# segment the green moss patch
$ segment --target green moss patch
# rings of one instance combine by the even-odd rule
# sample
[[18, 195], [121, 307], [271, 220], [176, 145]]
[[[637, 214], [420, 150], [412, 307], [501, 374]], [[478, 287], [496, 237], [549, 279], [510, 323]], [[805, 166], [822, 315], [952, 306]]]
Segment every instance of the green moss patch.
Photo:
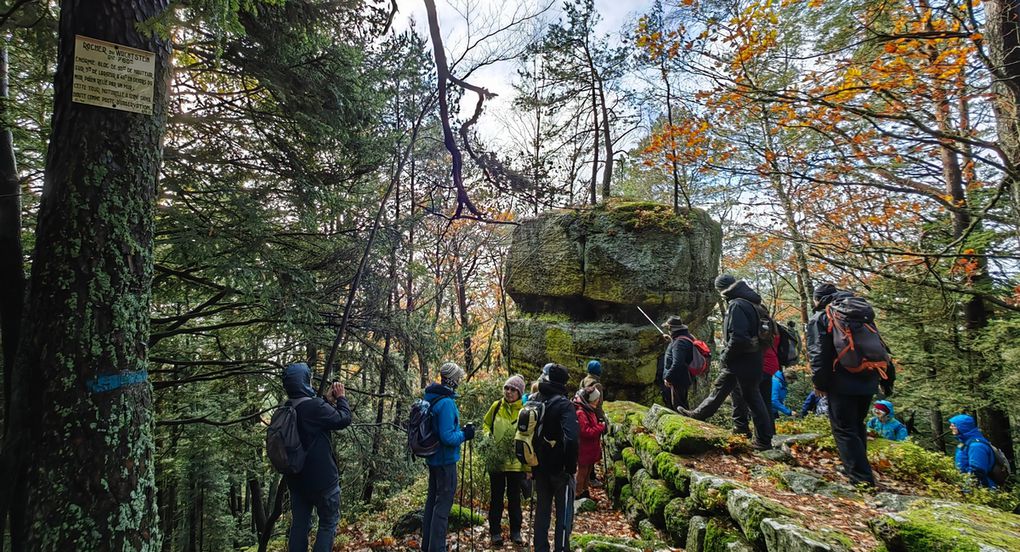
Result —
[[655, 436], [663, 450], [679, 454], [700, 454], [711, 450], [728, 448], [730, 443], [730, 432], [714, 425], [678, 415], [671, 414], [661, 416], [656, 423]]
[[662, 481], [654, 478], [645, 470], [640, 470], [633, 477], [633, 484], [635, 496], [642, 505], [644, 510], [651, 520], [659, 527], [664, 527], [664, 508], [675, 497], [668, 486]]
[[657, 455], [663, 452], [655, 438], [647, 434], [639, 434], [634, 437], [633, 444], [644, 468], [649, 471], [653, 477], [658, 477], [655, 460]]
[[449, 516], [449, 525], [451, 529], [456, 530], [479, 525], [486, 523], [486, 518], [480, 514], [470, 509], [454, 503]]
[[643, 467], [641, 460], [636, 451], [633, 447], [627, 447], [622, 452], [623, 461], [632, 474]]
[[687, 498], [687, 505], [690, 510], [700, 513], [715, 513], [722, 514], [726, 513], [726, 499], [729, 491], [743, 487], [735, 482], [692, 470], [691, 475], [690, 494]]
[[665, 547], [665, 543], [654, 541], [638, 539], [633, 539], [610, 535], [587, 534], [585, 535], [572, 535], [570, 541], [570, 546], [571, 550], [583, 549], [587, 552], [591, 551], [598, 552], [602, 550], [609, 550], [615, 552], [620, 550], [620, 548], [592, 548], [592, 545], [600, 545], [598, 544], [628, 547], [639, 550], [656, 550]]
[[660, 452], [655, 459], [655, 466], [658, 477], [664, 481], [676, 492], [678, 496], [687, 496], [689, 493], [691, 470], [683, 466], [681, 456], [666, 452]]
[[744, 536], [750, 541], [762, 545], [766, 544], [760, 528], [761, 522], [767, 518], [793, 517], [797, 515], [793, 511], [765, 498], [744, 489], [733, 489], [727, 495], [726, 505], [729, 515], [739, 526]]
[[684, 546], [689, 530], [690, 519], [692, 515], [690, 511], [686, 506], [685, 499], [677, 497], [670, 501], [666, 506], [664, 510], [664, 520], [666, 535], [678, 546]]
[[713, 517], [708, 520], [706, 526], [704, 544], [703, 548], [704, 552], [727, 552], [730, 543], [742, 542], [743, 538], [739, 530], [729, 519]]
[[1020, 516], [999, 511], [989, 507], [932, 500], [922, 500], [914, 503], [902, 512], [886, 514], [868, 523], [873, 531], [883, 542], [890, 551], [971, 552], [1000, 549], [1005, 551], [1020, 550]]

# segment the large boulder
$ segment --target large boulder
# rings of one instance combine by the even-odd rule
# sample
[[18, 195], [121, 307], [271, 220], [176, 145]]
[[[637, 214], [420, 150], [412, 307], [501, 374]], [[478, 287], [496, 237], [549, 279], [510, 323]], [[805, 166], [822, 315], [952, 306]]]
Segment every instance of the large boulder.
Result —
[[882, 540], [889, 552], [913, 552], [917, 551], [946, 552], [964, 551], [1003, 552], [1020, 550], [1020, 516], [983, 506], [925, 499], [913, 502], [902, 511], [887, 513], [869, 522], [874, 533]]
[[811, 531], [787, 519], [775, 519], [769, 518], [763, 520], [760, 525], [760, 529], [765, 541], [766, 549], [771, 552], [847, 552], [852, 549], [852, 543], [845, 536], [834, 534], [825, 534]]
[[770, 500], [743, 489], [734, 489], [727, 494], [726, 507], [731, 518], [736, 521], [744, 535], [749, 541], [762, 545], [766, 543], [760, 528], [761, 522], [766, 518], [789, 517], [795, 516], [794, 512]]
[[535, 378], [543, 364], [554, 361], [574, 371], [577, 380], [588, 358], [599, 358], [603, 364], [603, 377], [611, 399], [624, 398], [648, 402], [656, 395], [652, 381], [665, 346], [656, 328], [651, 328], [636, 307], [640, 306], [660, 323], [669, 314], [681, 314], [698, 335], [719, 297], [712, 286], [721, 253], [721, 226], [697, 208], [676, 213], [669, 206], [655, 203], [614, 201], [588, 209], [555, 211], [524, 221], [515, 228], [508, 256], [506, 287], [519, 309], [520, 316], [509, 321], [511, 360], [514, 370]]

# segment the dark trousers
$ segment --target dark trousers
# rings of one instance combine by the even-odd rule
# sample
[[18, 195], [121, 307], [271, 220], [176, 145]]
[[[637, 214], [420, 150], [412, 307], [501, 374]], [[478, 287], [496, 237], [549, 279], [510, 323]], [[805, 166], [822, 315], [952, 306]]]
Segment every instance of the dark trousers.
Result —
[[457, 482], [456, 463], [443, 466], [429, 467], [428, 489], [423, 518], [421, 550], [425, 552], [446, 552], [446, 538], [449, 521], [449, 515], [453, 505]]
[[677, 407], [681, 407], [685, 409], [689, 408], [688, 397], [689, 391], [689, 387], [682, 387], [674, 385], [672, 388], [664, 388], [664, 396], [666, 400], [666, 406], [675, 411]]
[[753, 369], [745, 373], [735, 373], [724, 365], [714, 384], [710, 394], [698, 407], [691, 411], [692, 417], [701, 420], [706, 420], [718, 411], [727, 397], [736, 389], [740, 390], [741, 396], [749, 409], [755, 432], [755, 444], [764, 447], [770, 447], [773, 434], [771, 416], [761, 396], [760, 388], [762, 373], [760, 369]]
[[313, 552], [328, 552], [332, 550], [334, 537], [339, 519], [340, 491], [339, 486], [312, 497], [307, 497], [291, 489], [290, 495], [292, 514], [292, 523], [289, 535], [288, 552], [308, 552], [308, 535], [312, 522], [312, 508], [318, 513], [318, 525]]
[[490, 488], [490, 501], [488, 518], [490, 535], [501, 535], [501, 520], [503, 512], [503, 502], [504, 494], [506, 495], [511, 534], [513, 536], [519, 536], [522, 528], [522, 519], [521, 496], [525, 474], [521, 472], [489, 472]]
[[874, 485], [874, 477], [867, 456], [867, 433], [865, 422], [872, 404], [872, 395], [845, 395], [830, 393], [828, 416], [839, 454], [848, 476], [853, 483], [863, 483]]
[[[733, 417], [734, 431], [740, 433], [750, 435], [751, 431], [749, 426], [750, 414], [750, 410], [747, 401], [745, 401], [739, 387], [734, 390], [731, 398], [733, 405]], [[770, 434], [775, 435], [775, 416], [772, 415], [771, 404], [771, 387], [772, 377], [763, 372], [761, 381], [758, 387], [758, 391], [769, 413]]]
[[551, 521], [553, 502], [555, 502], [556, 516], [553, 552], [570, 552], [569, 541], [573, 523], [574, 495], [574, 478], [572, 474], [563, 473], [552, 475], [539, 473], [534, 475], [537, 497], [535, 509], [534, 532], [534, 552], [550, 552], [548, 533]]

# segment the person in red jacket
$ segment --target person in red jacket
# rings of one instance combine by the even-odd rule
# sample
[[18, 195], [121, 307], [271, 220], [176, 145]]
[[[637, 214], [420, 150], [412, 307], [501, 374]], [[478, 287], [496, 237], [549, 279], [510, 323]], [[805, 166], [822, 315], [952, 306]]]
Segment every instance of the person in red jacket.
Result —
[[602, 400], [601, 393], [594, 387], [585, 388], [581, 387], [574, 399], [579, 427], [580, 441], [579, 445], [577, 478], [575, 492], [575, 498], [590, 498], [588, 487], [589, 476], [601, 458], [601, 436], [606, 428], [605, 423], [600, 422], [597, 412]]

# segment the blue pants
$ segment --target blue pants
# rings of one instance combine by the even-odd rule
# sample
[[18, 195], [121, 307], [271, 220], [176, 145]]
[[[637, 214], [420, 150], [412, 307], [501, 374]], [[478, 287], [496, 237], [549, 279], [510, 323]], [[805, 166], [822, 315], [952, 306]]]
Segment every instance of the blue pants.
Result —
[[340, 490], [338, 484], [335, 488], [326, 490], [320, 495], [313, 497], [307, 497], [291, 489], [292, 524], [289, 536], [288, 552], [308, 552], [308, 535], [312, 521], [312, 508], [318, 513], [318, 525], [313, 552], [327, 552], [331, 551], [339, 518]]
[[549, 552], [550, 548], [548, 533], [553, 513], [553, 506], [555, 503], [555, 522], [554, 541], [552, 551], [557, 552], [570, 552], [569, 543], [573, 522], [575, 481], [573, 474], [561, 473], [552, 475], [540, 473], [535, 473], [534, 478], [537, 495], [537, 501], [535, 507], [534, 532], [534, 552]]
[[456, 464], [429, 467], [428, 492], [424, 510], [423, 521], [421, 551], [426, 552], [446, 552], [446, 539], [449, 521], [449, 516], [454, 500], [457, 482]]

